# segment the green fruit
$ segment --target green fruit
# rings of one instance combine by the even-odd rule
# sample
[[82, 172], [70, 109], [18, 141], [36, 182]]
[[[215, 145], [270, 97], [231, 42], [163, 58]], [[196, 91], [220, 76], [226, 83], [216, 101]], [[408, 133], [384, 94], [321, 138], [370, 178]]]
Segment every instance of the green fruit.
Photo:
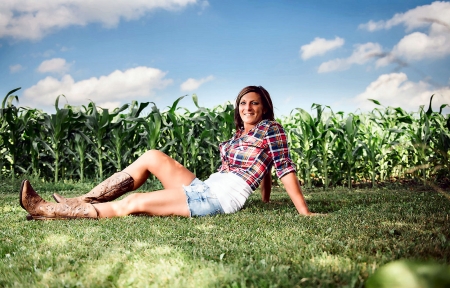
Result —
[[401, 260], [397, 261], [391, 262], [381, 267], [371, 276], [367, 280], [365, 286], [367, 288], [383, 287], [390, 288], [428, 288], [450, 287], [450, 266], [446, 266], [431, 262], [418, 262], [406, 260]]

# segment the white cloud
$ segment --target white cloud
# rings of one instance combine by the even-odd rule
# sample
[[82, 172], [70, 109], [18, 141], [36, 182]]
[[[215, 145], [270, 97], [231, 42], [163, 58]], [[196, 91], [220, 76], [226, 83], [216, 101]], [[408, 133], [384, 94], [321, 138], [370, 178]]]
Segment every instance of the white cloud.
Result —
[[337, 37], [336, 36], [334, 40], [327, 40], [323, 38], [316, 37], [311, 43], [301, 46], [300, 52], [301, 56], [302, 59], [305, 60], [315, 56], [322, 55], [329, 51], [336, 49], [344, 45], [345, 42], [343, 38]]
[[385, 22], [383, 21], [376, 22], [372, 20], [370, 20], [370, 21], [364, 24], [361, 24], [357, 27], [360, 29], [362, 29], [367, 30], [371, 32], [383, 29]]
[[394, 47], [390, 53], [386, 53], [386, 57], [380, 58], [377, 62], [377, 67], [384, 66], [399, 59], [404, 59], [408, 61], [419, 60], [429, 58], [441, 58], [450, 55], [450, 2], [441, 2], [437, 1], [427, 5], [419, 6], [404, 13], [395, 14], [392, 18], [386, 21], [382, 20], [376, 22], [371, 19], [368, 23], [359, 25], [359, 28], [374, 31], [384, 29], [389, 29], [398, 25], [404, 25], [407, 31], [427, 27], [429, 28], [427, 33], [417, 31], [403, 37]]
[[[376, 107], [376, 105], [367, 99], [374, 99], [379, 101], [383, 106], [400, 107], [408, 111], [417, 111], [421, 105], [425, 105], [425, 108], [428, 108], [431, 95], [435, 94], [432, 105], [434, 111], [439, 111], [440, 105], [446, 104], [450, 104], [450, 86], [435, 89], [429, 84], [423, 81], [415, 82], [409, 81], [407, 75], [403, 73], [393, 73], [389, 74], [384, 74], [380, 76], [367, 87], [365, 91], [354, 98], [354, 101], [357, 103], [358, 107], [364, 110], [370, 110]], [[445, 111], [449, 111], [448, 107]]]
[[214, 79], [214, 76], [211, 75], [204, 78], [200, 79], [189, 78], [189, 79], [182, 83], [180, 87], [181, 91], [192, 91], [198, 89], [201, 85]]
[[428, 35], [421, 32], [415, 32], [405, 36], [395, 45], [391, 52], [384, 57], [377, 60], [377, 67], [385, 66], [399, 59], [404, 59], [407, 61], [415, 61], [428, 58], [431, 59], [441, 58], [450, 55], [450, 31], [446, 34], [432, 34]]
[[407, 59], [412, 60], [419, 60], [428, 56], [430, 57], [434, 57], [438, 58], [450, 54], [450, 39], [449, 35], [442, 34], [440, 35], [431, 35], [429, 36], [423, 33], [419, 32], [415, 32], [406, 36], [394, 47], [393, 52], [396, 55], [404, 55]]
[[102, 108], [110, 110], [114, 110], [116, 108], [121, 107], [121, 102], [119, 101], [112, 102], [108, 101], [107, 102], [97, 103], [96, 102], [96, 106]]
[[347, 58], [340, 58], [328, 61], [321, 64], [318, 69], [318, 73], [324, 73], [339, 70], [344, 70], [349, 69], [351, 65], [356, 64], [361, 65], [367, 62], [372, 59], [374, 55], [380, 54], [382, 51], [381, 46], [377, 43], [368, 42], [364, 44], [357, 44], [354, 46], [355, 48], [351, 56]]
[[22, 65], [18, 64], [14, 65], [9, 66], [10, 72], [11, 73], [16, 73], [24, 69]]
[[[72, 0], [61, 0], [57, 1], [51, 0], [2, 0], [0, 3], [0, 38], [7, 37], [12, 37], [18, 39], [30, 39], [35, 40], [40, 39], [49, 33], [73, 25], [84, 26], [90, 23], [99, 23], [107, 28], [116, 27], [122, 18], [127, 21], [138, 19], [150, 11], [158, 9], [173, 10], [180, 9], [188, 5], [197, 4], [197, 0], [149, 0], [145, 1], [137, 0], [120, 1], [98, 0], [94, 1]], [[205, 6], [205, 0], [200, 5]]]
[[70, 75], [65, 75], [59, 80], [53, 77], [49, 76], [24, 91], [23, 95], [28, 100], [32, 102], [44, 105], [52, 105], [58, 95], [64, 94], [67, 98], [70, 104], [75, 105], [86, 103], [91, 100], [97, 103], [119, 102], [122, 100], [128, 101], [142, 97], [152, 96], [155, 89], [162, 89], [173, 82], [171, 79], [164, 79], [166, 73], [158, 69], [147, 67], [137, 67], [123, 71], [117, 70], [106, 76], [94, 77], [76, 82]]
[[70, 64], [66, 63], [66, 60], [61, 58], [54, 58], [52, 59], [43, 61], [39, 66], [37, 69], [39, 73], [64, 73], [68, 71], [70, 67]]
[[369, 31], [374, 31], [384, 29], [388, 29], [401, 24], [405, 25], [408, 31], [418, 28], [433, 25], [432, 29], [445, 29], [450, 30], [450, 2], [443, 2], [437, 1], [427, 5], [419, 6], [404, 13], [397, 13], [390, 19], [386, 21], [382, 20], [376, 22], [372, 20], [365, 24], [360, 24], [359, 29], [365, 29]]

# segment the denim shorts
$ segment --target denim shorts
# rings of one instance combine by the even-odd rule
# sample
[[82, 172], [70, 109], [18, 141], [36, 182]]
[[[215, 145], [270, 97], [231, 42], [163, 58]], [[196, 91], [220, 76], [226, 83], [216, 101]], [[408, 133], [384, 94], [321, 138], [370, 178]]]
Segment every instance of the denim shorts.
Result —
[[223, 214], [224, 212], [220, 203], [216, 195], [212, 193], [208, 185], [207, 185], [202, 181], [197, 178], [195, 178], [188, 187], [183, 185], [183, 187], [187, 197], [187, 202], [190, 212], [190, 217], [199, 216], [210, 216], [218, 214]]

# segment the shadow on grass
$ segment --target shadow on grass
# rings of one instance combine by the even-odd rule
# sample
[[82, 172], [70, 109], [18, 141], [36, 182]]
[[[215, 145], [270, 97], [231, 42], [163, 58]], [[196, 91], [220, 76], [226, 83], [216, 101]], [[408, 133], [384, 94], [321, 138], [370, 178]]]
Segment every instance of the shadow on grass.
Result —
[[[313, 195], [306, 200], [310, 210], [316, 213], [330, 213], [337, 212], [343, 209], [351, 209], [356, 206], [361, 207], [366, 207], [382, 202], [376, 198], [360, 197], [350, 197], [354, 199], [349, 199], [348, 194], [341, 198], [329, 199], [331, 194], [335, 192], [330, 192], [323, 195]], [[274, 195], [269, 203], [263, 203], [260, 199], [250, 198], [243, 209], [265, 210], [274, 211], [295, 209], [293, 203], [289, 197]], [[280, 195], [284, 194], [279, 193]]]

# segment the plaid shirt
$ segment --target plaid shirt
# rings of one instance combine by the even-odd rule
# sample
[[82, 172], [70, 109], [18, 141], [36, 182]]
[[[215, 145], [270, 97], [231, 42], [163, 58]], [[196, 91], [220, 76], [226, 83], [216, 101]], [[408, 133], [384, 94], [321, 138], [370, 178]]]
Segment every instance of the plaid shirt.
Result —
[[272, 164], [274, 164], [276, 169], [276, 175], [280, 178], [289, 173], [295, 171], [295, 165], [291, 159], [288, 147], [286, 135], [281, 125], [275, 121], [263, 120], [246, 134], [242, 136], [243, 130], [238, 130], [230, 140], [220, 143], [219, 146], [222, 164], [218, 172], [230, 172], [236, 174], [246, 181], [249, 186], [254, 190], [259, 186], [266, 173], [270, 171]]

